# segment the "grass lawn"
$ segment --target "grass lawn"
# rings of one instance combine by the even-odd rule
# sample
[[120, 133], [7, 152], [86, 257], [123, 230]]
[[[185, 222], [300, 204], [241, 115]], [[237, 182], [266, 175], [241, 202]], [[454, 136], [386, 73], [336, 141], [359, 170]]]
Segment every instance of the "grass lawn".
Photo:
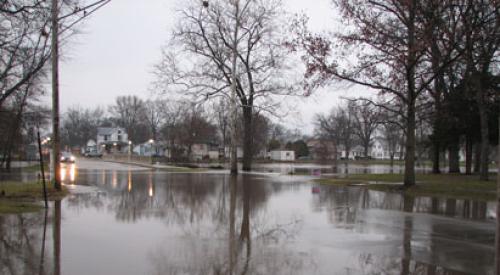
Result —
[[479, 180], [479, 176], [473, 175], [445, 174], [417, 174], [417, 182], [415, 186], [408, 188], [403, 188], [403, 186], [398, 184], [403, 182], [403, 174], [353, 174], [346, 178], [324, 178], [316, 181], [323, 184], [345, 185], [364, 184], [368, 189], [389, 192], [398, 192], [413, 196], [426, 196], [467, 199], [487, 201], [496, 199], [496, 174], [490, 174], [490, 180], [486, 182]]
[[[41, 183], [33, 182], [16, 182], [8, 181], [6, 182], [0, 182], [0, 214], [16, 213], [33, 212], [38, 210], [43, 207], [43, 186]], [[61, 199], [69, 192], [63, 187], [63, 191], [56, 191], [52, 184], [47, 184], [47, 194], [49, 200], [54, 200]]]

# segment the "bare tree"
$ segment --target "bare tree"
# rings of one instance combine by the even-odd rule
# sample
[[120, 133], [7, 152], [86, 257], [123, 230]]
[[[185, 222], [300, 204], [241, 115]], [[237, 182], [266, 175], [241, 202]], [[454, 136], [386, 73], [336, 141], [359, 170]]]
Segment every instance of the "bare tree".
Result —
[[116, 124], [121, 127], [125, 128], [128, 134], [130, 140], [134, 140], [134, 143], [142, 142], [148, 139], [144, 131], [146, 119], [146, 109], [145, 104], [143, 100], [136, 96], [118, 96], [116, 100], [114, 105], [109, 106], [109, 111]]
[[[438, 68], [432, 68], [426, 54], [430, 47], [430, 41], [436, 38], [430, 30], [430, 24], [423, 15], [427, 10], [428, 1], [419, 1], [415, 0], [405, 1], [381, 0], [374, 1], [362, 0], [335, 0], [344, 21], [350, 27], [337, 34], [333, 42], [327, 38], [304, 31], [303, 22], [297, 24], [298, 36], [296, 43], [306, 50], [304, 57], [307, 65], [306, 77], [308, 81], [307, 87], [312, 88], [335, 81], [347, 81], [351, 83], [358, 84], [391, 96], [404, 106], [404, 121], [406, 136], [405, 174], [404, 181], [405, 186], [411, 186], [415, 184], [415, 148], [416, 114], [418, 110], [418, 100], [437, 76], [437, 72], [442, 70], [447, 66], [458, 59], [461, 54], [457, 49], [456, 31], [451, 31], [447, 33], [446, 39], [442, 39], [442, 61]], [[461, 13], [456, 9], [454, 1], [442, 1], [449, 8], [444, 10], [453, 13]]]
[[364, 149], [364, 156], [368, 158], [370, 149], [373, 144], [373, 140], [375, 132], [380, 122], [380, 109], [374, 106], [370, 102], [358, 101], [351, 101], [351, 105], [349, 109], [352, 110], [353, 115], [354, 119], [354, 124], [355, 134], [360, 142]]
[[104, 111], [101, 107], [91, 108], [82, 108], [78, 106], [75, 106], [68, 109], [63, 116], [61, 132], [63, 143], [70, 146], [83, 146], [91, 139], [96, 139], [97, 133], [97, 128], [100, 127], [103, 120]]
[[349, 158], [351, 150], [356, 143], [355, 132], [355, 122], [351, 106], [342, 106], [332, 110], [328, 115], [320, 114], [316, 115], [316, 131], [319, 136], [323, 138], [334, 142], [338, 151], [339, 148], [343, 149], [347, 162]]
[[149, 128], [152, 140], [158, 141], [160, 128], [164, 123], [167, 116], [166, 112], [168, 111], [168, 104], [167, 100], [161, 99], [150, 99], [145, 102], [145, 114]]
[[[254, 0], [212, 1], [207, 9], [202, 9], [198, 0], [190, 0], [181, 11], [179, 22], [174, 32], [169, 49], [176, 49], [177, 51], [164, 52], [164, 58], [157, 67], [158, 83], [171, 87], [175, 87], [199, 100], [204, 100], [217, 97], [229, 98], [230, 87], [234, 84], [242, 113], [243, 124], [245, 129], [243, 149], [244, 153], [243, 170], [251, 170], [253, 143], [252, 121], [254, 109], [274, 111], [280, 103], [274, 99], [278, 95], [287, 95], [296, 93], [296, 86], [290, 82], [287, 52], [283, 42], [283, 25], [280, 21], [283, 12], [281, 0]], [[230, 57], [236, 52], [236, 60]]]

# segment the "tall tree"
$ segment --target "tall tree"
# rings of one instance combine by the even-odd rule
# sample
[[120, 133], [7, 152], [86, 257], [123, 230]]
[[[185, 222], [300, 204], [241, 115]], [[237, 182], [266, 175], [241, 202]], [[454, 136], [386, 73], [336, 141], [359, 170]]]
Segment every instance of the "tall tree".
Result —
[[[381, 0], [372, 1], [364, 0], [334, 0], [341, 13], [343, 22], [350, 25], [335, 36], [333, 40], [317, 35], [311, 34], [305, 26], [304, 21], [297, 23], [298, 35], [294, 45], [298, 45], [305, 50], [305, 54], [307, 87], [312, 89], [320, 85], [325, 85], [333, 81], [346, 81], [366, 87], [395, 98], [404, 105], [404, 114], [406, 138], [405, 172], [404, 181], [405, 186], [411, 186], [415, 184], [416, 114], [418, 107], [418, 100], [436, 77], [436, 71], [431, 70], [428, 60], [425, 55], [430, 45], [430, 41], [435, 38], [429, 30], [429, 24], [424, 18], [422, 14], [425, 10], [426, 1], [411, 0], [407, 1]], [[443, 46], [447, 50], [442, 52], [443, 61], [438, 70], [439, 71], [456, 59], [460, 55], [455, 51], [456, 41], [452, 34]]]
[[[291, 72], [286, 48], [283, 43], [283, 25], [280, 19], [284, 13], [281, 0], [249, 0], [211, 1], [208, 8], [202, 9], [198, 0], [189, 0], [180, 13], [179, 23], [176, 27], [169, 48], [170, 52], [165, 52], [163, 61], [156, 67], [160, 84], [179, 88], [183, 92], [203, 100], [218, 97], [229, 99], [230, 87], [234, 84], [242, 114], [242, 122], [245, 130], [243, 148], [243, 170], [251, 170], [253, 144], [253, 115], [254, 109], [274, 111], [280, 101], [275, 100], [277, 95], [288, 95], [296, 92], [296, 86], [291, 83], [289, 76]], [[237, 58], [233, 60], [234, 53]]]

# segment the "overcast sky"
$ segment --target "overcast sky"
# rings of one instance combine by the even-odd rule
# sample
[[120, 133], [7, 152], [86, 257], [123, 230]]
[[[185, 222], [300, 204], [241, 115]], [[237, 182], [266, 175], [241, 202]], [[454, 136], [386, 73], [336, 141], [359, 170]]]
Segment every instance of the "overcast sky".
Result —
[[[152, 73], [154, 64], [160, 60], [160, 48], [165, 45], [173, 23], [174, 4], [179, 0], [113, 0], [109, 4], [93, 15], [80, 27], [83, 33], [75, 38], [63, 52], [65, 57], [60, 66], [61, 90], [61, 111], [65, 111], [69, 107], [78, 105], [82, 107], [105, 106], [112, 104], [117, 96], [135, 94], [145, 99], [149, 97], [151, 93], [149, 89], [154, 78]], [[290, 128], [297, 128], [308, 134], [312, 132], [312, 118], [316, 112], [326, 112], [338, 103], [338, 96], [347, 95], [346, 91], [328, 89], [328, 91], [319, 92], [308, 98], [299, 98], [288, 100], [286, 104], [296, 107], [292, 113], [280, 121]], [[319, 31], [334, 28], [335, 24], [333, 8], [329, 0], [316, 0], [312, 1], [296, 0], [283, 0], [290, 12], [302, 11], [309, 15], [312, 29]]]

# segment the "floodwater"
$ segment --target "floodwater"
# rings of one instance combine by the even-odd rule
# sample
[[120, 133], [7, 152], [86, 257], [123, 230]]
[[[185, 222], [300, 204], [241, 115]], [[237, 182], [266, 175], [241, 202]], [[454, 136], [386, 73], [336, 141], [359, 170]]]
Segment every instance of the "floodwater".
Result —
[[[391, 166], [387, 164], [361, 164], [353, 162], [353, 163], [326, 164], [306, 163], [263, 163], [254, 165], [254, 169], [258, 171], [283, 174], [295, 174], [318, 175], [349, 174], [378, 174], [387, 173], [404, 174], [404, 165], [395, 165]], [[431, 167], [421, 166], [416, 166], [416, 172], [421, 173], [427, 173], [431, 171]]]
[[313, 184], [310, 177], [279, 175], [241, 175], [236, 179], [223, 174], [184, 174], [145, 170], [109, 169], [104, 165], [98, 169], [91, 166], [68, 173], [64, 182], [74, 192], [62, 201], [52, 203], [49, 210], [30, 214], [0, 216], [0, 274], [246, 274], [493, 274], [494, 261], [495, 207], [494, 203], [446, 199], [413, 198], [352, 187], [321, 186]]

